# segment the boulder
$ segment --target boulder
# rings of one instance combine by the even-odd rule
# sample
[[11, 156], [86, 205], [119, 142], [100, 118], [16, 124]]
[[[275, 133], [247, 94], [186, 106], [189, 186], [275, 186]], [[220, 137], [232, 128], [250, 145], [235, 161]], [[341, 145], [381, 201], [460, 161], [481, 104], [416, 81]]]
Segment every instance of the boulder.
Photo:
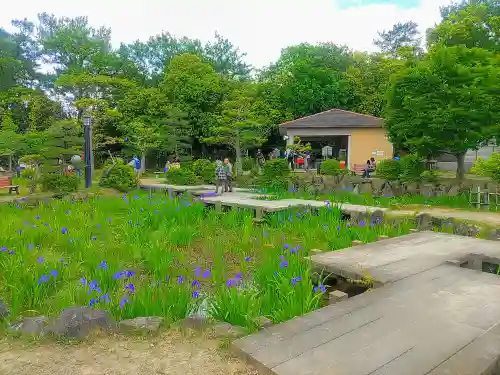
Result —
[[259, 328], [267, 328], [272, 326], [273, 324], [272, 320], [264, 316], [260, 316], [256, 318], [256, 323]]
[[194, 314], [192, 315], [187, 317], [177, 322], [175, 326], [186, 329], [198, 330], [202, 330], [206, 328], [206, 327], [210, 325], [210, 319], [200, 314]]
[[46, 330], [59, 336], [61, 336], [80, 339], [85, 337], [94, 330], [105, 330], [107, 331], [116, 329], [116, 324], [106, 311], [95, 309], [88, 307], [71, 307], [63, 310], [60, 315]]
[[417, 227], [421, 230], [432, 230], [433, 228], [433, 219], [431, 215], [427, 213], [420, 213], [416, 215], [416, 221]]
[[137, 317], [137, 318], [120, 321], [118, 324], [120, 329], [125, 332], [135, 331], [148, 332], [157, 332], [165, 319], [162, 317], [153, 316], [151, 317]]
[[217, 338], [224, 338], [235, 339], [243, 336], [248, 332], [242, 327], [238, 326], [234, 326], [226, 322], [219, 322], [214, 328], [214, 337]]
[[7, 328], [8, 332], [15, 334], [25, 335], [40, 336], [44, 335], [45, 329], [49, 323], [48, 319], [44, 316], [38, 316], [34, 317], [26, 317], [21, 320], [14, 323]]

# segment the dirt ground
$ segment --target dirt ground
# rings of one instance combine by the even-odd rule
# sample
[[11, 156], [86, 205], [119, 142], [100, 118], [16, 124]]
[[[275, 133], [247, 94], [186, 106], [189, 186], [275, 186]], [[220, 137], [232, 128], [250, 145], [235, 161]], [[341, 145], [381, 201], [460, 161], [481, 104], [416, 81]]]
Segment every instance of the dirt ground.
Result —
[[125, 337], [107, 337], [95, 338], [84, 343], [74, 344], [50, 342], [42, 343], [30, 343], [17, 339], [5, 339], [0, 342], [0, 375], [159, 375], [163, 374], [176, 375], [258, 375], [257, 371], [230, 355], [221, 343], [206, 337], [196, 336], [189, 337], [176, 331], [170, 331], [153, 338]]

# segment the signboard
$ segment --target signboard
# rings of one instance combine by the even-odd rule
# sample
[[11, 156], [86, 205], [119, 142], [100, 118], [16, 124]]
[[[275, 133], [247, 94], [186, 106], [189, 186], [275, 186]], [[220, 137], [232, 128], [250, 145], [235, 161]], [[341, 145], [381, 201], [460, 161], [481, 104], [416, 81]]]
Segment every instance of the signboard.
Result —
[[384, 156], [385, 152], [384, 154], [384, 151], [377, 151], [376, 154], [378, 156]]
[[325, 158], [330, 156], [331, 157], [333, 152], [333, 148], [329, 146], [326, 146], [322, 148], [322, 156], [325, 157]]

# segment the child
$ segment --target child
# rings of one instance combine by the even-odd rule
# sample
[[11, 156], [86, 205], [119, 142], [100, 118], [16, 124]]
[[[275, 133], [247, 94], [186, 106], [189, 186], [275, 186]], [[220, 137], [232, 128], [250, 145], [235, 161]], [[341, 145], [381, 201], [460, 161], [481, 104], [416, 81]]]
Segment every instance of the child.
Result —
[[227, 172], [225, 167], [222, 165], [222, 161], [217, 159], [216, 164], [217, 164], [215, 172], [216, 182], [216, 194], [218, 194], [219, 186], [221, 189], [221, 196], [226, 188], [226, 186]]
[[224, 165], [226, 169], [226, 182], [225, 191], [228, 192], [232, 192], [232, 165], [227, 157], [224, 160]]

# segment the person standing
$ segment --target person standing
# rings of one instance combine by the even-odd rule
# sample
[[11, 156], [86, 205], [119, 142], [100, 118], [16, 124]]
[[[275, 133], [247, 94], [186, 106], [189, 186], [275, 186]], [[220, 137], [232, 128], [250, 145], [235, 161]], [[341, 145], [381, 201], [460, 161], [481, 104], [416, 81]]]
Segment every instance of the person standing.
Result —
[[218, 194], [219, 186], [221, 189], [221, 195], [223, 194], [226, 188], [227, 175], [226, 168], [222, 165], [222, 161], [217, 159], [216, 164], [215, 174], [216, 182], [216, 191], [215, 189], [216, 194]]
[[292, 171], [294, 171], [294, 164], [295, 154], [293, 149], [289, 148], [286, 150], [286, 156], [288, 163], [289, 166]]
[[224, 165], [226, 169], [226, 180], [225, 191], [228, 192], [232, 192], [232, 165], [227, 157], [224, 160]]
[[308, 171], [309, 171], [311, 158], [311, 153], [308, 149], [305, 154], [305, 170]]
[[257, 161], [260, 168], [262, 168], [265, 162], [265, 158], [261, 150], [259, 148], [256, 154]]

